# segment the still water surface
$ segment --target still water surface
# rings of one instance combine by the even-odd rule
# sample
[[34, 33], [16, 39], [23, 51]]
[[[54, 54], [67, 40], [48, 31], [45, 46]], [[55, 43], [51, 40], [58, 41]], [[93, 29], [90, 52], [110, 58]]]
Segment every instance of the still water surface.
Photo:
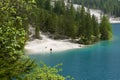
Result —
[[59, 63], [63, 63], [63, 66], [61, 67], [63, 71], [59, 73], [65, 76], [67, 75], [71, 75], [76, 80], [120, 80], [120, 24], [112, 24], [113, 32], [113, 40], [111, 41], [103, 41], [98, 43], [91, 46], [86, 47], [81, 49], [67, 50], [69, 51], [58, 52], [51, 54], [46, 54], [44, 55], [40, 54], [30, 55], [30, 57], [35, 59], [38, 63], [41, 61], [45, 62], [45, 64], [52, 66], [53, 66]]

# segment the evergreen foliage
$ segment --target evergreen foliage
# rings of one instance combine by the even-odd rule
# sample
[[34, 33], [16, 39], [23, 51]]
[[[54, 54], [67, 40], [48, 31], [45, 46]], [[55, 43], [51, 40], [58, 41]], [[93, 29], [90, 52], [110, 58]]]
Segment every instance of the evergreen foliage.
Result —
[[100, 40], [100, 35], [98, 22], [95, 17], [94, 15], [91, 17], [89, 9], [88, 10], [86, 13], [84, 6], [80, 7], [76, 10], [73, 6], [73, 3], [71, 2], [66, 3], [62, 0], [58, 0], [53, 2], [53, 4], [52, 2], [50, 7], [50, 3], [49, 1], [48, 3], [48, 0], [43, 1], [44, 3], [41, 4], [47, 4], [49, 3], [49, 5], [50, 9], [46, 9], [47, 5], [44, 5], [44, 7], [39, 6], [41, 5], [38, 0], [36, 0], [38, 7], [41, 13], [42, 10], [42, 14], [36, 15], [40, 17], [38, 19], [44, 20], [42, 21], [40, 21], [40, 26], [41, 24], [43, 25], [39, 27], [43, 27], [41, 29], [41, 31], [46, 32], [48, 32], [54, 35], [53, 39], [54, 37], [55, 39], [64, 38], [69, 38], [73, 39], [80, 38], [79, 43], [87, 44], [91, 44]]
[[103, 11], [105, 13], [109, 15], [113, 15], [119, 17], [120, 17], [120, 8], [119, 4], [120, 6], [120, 1], [118, 0], [72, 0], [73, 3], [80, 4], [82, 5], [83, 4], [87, 7], [94, 9], [99, 9]]
[[94, 25], [93, 28], [93, 37], [95, 42], [98, 41], [99, 41], [100, 36], [99, 25], [98, 25], [96, 17], [93, 15], [92, 16], [92, 25]]
[[112, 31], [111, 26], [106, 16], [103, 16], [102, 19], [100, 26], [101, 39], [102, 40], [108, 40], [112, 38]]

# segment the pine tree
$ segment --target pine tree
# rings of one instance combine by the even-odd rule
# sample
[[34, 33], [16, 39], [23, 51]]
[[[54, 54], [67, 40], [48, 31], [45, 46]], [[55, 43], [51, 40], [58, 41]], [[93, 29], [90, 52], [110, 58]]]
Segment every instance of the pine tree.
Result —
[[84, 33], [85, 37], [84, 35], [85, 39], [84, 37], [85, 43], [86, 44], [91, 44], [92, 42], [93, 29], [91, 17], [90, 13], [86, 13], [86, 15], [85, 22], [86, 20], [85, 25], [85, 29], [84, 27], [85, 31], [85, 35]]
[[36, 8], [37, 9], [33, 9], [31, 15], [30, 14], [31, 18], [30, 16], [31, 25], [35, 28], [35, 38], [39, 39], [40, 37], [40, 30], [41, 22], [42, 18], [40, 18], [44, 16], [41, 16], [41, 12], [42, 12], [40, 9]]
[[64, 17], [65, 21], [65, 34], [70, 37], [75, 38], [77, 34], [77, 30], [75, 22], [75, 17], [76, 13], [74, 8], [73, 5], [74, 4], [69, 4], [67, 7], [66, 14], [65, 15], [65, 19]]
[[47, 0], [35, 0], [38, 7], [41, 8], [45, 8], [45, 1]]
[[51, 0], [46, 0], [45, 3], [45, 9], [51, 12], [52, 8], [51, 4]]
[[53, 11], [59, 15], [66, 13], [65, 12], [65, 5], [64, 0], [57, 0], [59, 1], [55, 1], [55, 3]]
[[87, 32], [89, 25], [87, 24], [88, 22], [88, 17], [89, 17], [85, 11], [85, 9], [83, 5], [82, 6], [80, 12], [80, 18], [79, 29], [78, 30], [80, 39], [80, 43], [87, 44], [88, 44], [87, 40], [88, 42], [87, 35], [88, 33]]
[[98, 23], [96, 18], [93, 14], [92, 16], [92, 20], [93, 32], [94, 42], [98, 41], [100, 37], [99, 38], [100, 33]]
[[83, 38], [85, 34], [85, 21], [86, 23], [85, 18], [85, 13], [86, 15], [85, 10], [85, 9], [83, 5], [82, 5], [80, 13], [81, 20], [80, 23], [81, 25], [79, 27], [79, 33], [81, 34], [79, 34], [81, 38]]
[[81, 31], [80, 32], [81, 20], [81, 15], [80, 17], [81, 13], [80, 15], [81, 8], [79, 6], [76, 12], [75, 20], [77, 28], [77, 37], [80, 37]]
[[102, 20], [100, 24], [100, 30], [101, 36], [101, 40], [108, 40], [112, 38], [112, 31], [111, 26], [109, 22], [109, 21], [105, 15], [104, 17], [103, 15]]

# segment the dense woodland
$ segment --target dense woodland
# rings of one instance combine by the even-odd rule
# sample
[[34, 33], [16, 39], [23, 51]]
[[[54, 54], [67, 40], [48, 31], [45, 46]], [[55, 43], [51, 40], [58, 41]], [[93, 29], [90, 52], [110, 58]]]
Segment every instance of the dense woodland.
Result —
[[64, 38], [78, 39], [79, 37], [79, 43], [87, 44], [91, 44], [100, 40], [106, 40], [111, 39], [112, 35], [111, 27], [107, 19], [104, 15], [100, 24], [98, 24], [98, 23], [95, 16], [93, 14], [92, 18], [88, 10], [86, 13], [83, 5], [82, 8], [78, 8], [77, 10], [74, 9], [73, 4], [69, 3], [68, 3], [66, 7], [65, 2], [61, 0], [53, 2], [51, 6], [51, 0], [2, 0], [0, 3], [0, 79], [3, 80], [14, 80], [12, 79], [21, 80], [64, 80], [67, 78], [57, 73], [61, 70], [56, 67], [58, 66], [52, 67], [46, 66], [44, 63], [40, 64], [40, 66], [37, 66], [36, 63], [27, 56], [24, 53], [24, 49], [25, 43], [28, 39], [28, 35], [30, 34], [28, 29], [29, 29], [28, 25], [32, 25], [35, 29], [35, 38], [40, 38], [40, 36], [39, 31], [44, 32], [48, 32], [51, 34], [53, 34], [55, 39]]
[[[38, 14], [36, 18], [37, 24], [35, 25], [36, 27], [36, 38], [39, 38], [39, 30], [43, 32], [48, 32], [54, 35], [53, 39], [70, 38], [74, 40], [75, 39], [79, 39], [78, 43], [87, 44], [91, 44], [100, 40], [107, 40], [111, 38], [111, 34], [107, 34], [106, 37], [107, 38], [102, 38], [102, 30], [107, 30], [104, 32], [111, 33], [111, 30], [107, 29], [106, 27], [106, 26], [110, 28], [111, 28], [111, 26], [107, 24], [109, 24], [107, 17], [103, 16], [103, 18], [107, 18], [106, 19], [106, 24], [102, 25], [99, 25], [97, 19], [93, 14], [91, 17], [90, 13], [89, 8], [86, 12], [84, 6], [80, 7], [77, 9], [74, 8], [72, 3], [68, 1], [65, 5], [65, 3], [64, 0], [59, 0], [51, 2], [51, 0], [36, 0], [37, 8], [39, 9]], [[104, 26], [102, 27], [103, 29], [101, 30], [99, 29], [101, 29], [100, 26]], [[103, 21], [101, 21], [101, 24], [103, 24]], [[103, 20], [105, 19], [101, 19]], [[105, 27], [106, 29], [104, 29]]]
[[72, 0], [73, 3], [80, 4], [82, 5], [83, 4], [87, 7], [94, 9], [98, 9], [102, 10], [105, 14], [107, 14], [111, 16], [112, 15], [113, 17], [113, 15], [117, 17], [120, 17], [120, 1], [118, 0]]

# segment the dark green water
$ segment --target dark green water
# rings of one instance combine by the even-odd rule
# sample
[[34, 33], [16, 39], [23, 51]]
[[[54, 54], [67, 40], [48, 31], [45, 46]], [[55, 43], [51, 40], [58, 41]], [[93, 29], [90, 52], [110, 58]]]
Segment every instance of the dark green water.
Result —
[[38, 54], [34, 55], [30, 55], [30, 57], [36, 59], [37, 62], [42, 61], [46, 63], [46, 64], [51, 66], [55, 65], [59, 63], [63, 63], [63, 66], [61, 68], [64, 70], [59, 74], [65, 75], [63, 76], [69, 75], [73, 76], [75, 79], [76, 80], [120, 80], [120, 24], [112, 24], [113, 28], [113, 40], [111, 41], [103, 41], [91, 46], [85, 47], [87, 48], [78, 49], [66, 51], [61, 52], [57, 53], [42, 55]]

